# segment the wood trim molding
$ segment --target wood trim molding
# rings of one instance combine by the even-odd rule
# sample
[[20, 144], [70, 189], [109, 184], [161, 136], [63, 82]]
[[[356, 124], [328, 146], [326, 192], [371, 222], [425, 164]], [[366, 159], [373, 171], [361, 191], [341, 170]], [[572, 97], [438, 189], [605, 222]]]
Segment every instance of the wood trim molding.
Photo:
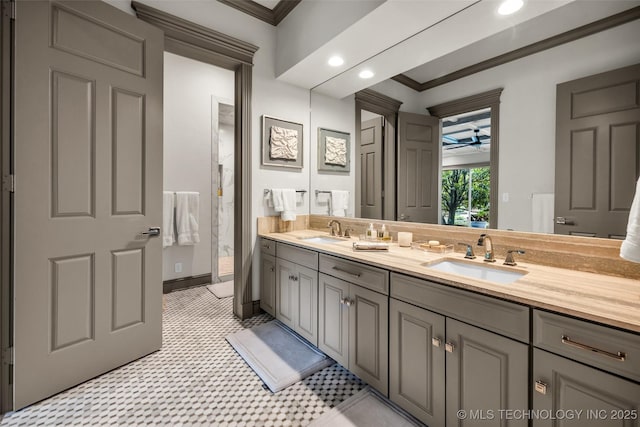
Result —
[[179, 290], [185, 289], [209, 283], [209, 285], [212, 281], [212, 273], [202, 274], [203, 275], [191, 276], [182, 278], [167, 280], [163, 282], [163, 293], [169, 293], [174, 291]]
[[503, 88], [499, 88], [474, 95], [451, 101], [427, 108], [428, 112], [432, 115], [440, 118], [484, 108], [491, 107], [491, 136], [490, 159], [490, 222], [492, 228], [497, 228], [498, 224], [499, 182], [499, 129], [500, 107], [500, 98]]
[[302, 0], [280, 0], [274, 8], [270, 9], [252, 0], [218, 0], [219, 2], [229, 6], [272, 25], [277, 26]]
[[0, 336], [0, 346], [2, 358], [0, 362], [0, 413], [5, 413], [13, 409], [13, 388], [10, 383], [13, 367], [13, 361], [5, 359], [11, 354], [8, 350], [12, 344], [12, 330], [13, 312], [11, 294], [12, 296], [11, 256], [13, 244], [13, 232], [11, 214], [12, 195], [5, 187], [5, 179], [12, 171], [11, 161], [12, 131], [11, 107], [12, 75], [12, 40], [13, 24], [8, 8], [12, 7], [9, 1], [3, 0], [1, 4], [2, 12], [0, 16], [1, 23], [0, 28], [0, 71], [1, 77], [0, 92], [0, 174], [2, 185], [0, 192]]
[[565, 32], [511, 51], [458, 70], [438, 78], [421, 83], [403, 74], [395, 75], [392, 79], [414, 90], [421, 92], [486, 70], [548, 49], [592, 35], [635, 20], [640, 19], [640, 5], [633, 8]]
[[258, 47], [210, 29], [133, 1], [132, 4], [139, 18], [165, 31], [165, 46], [174, 53], [235, 71], [235, 88], [234, 103], [235, 107], [234, 184], [234, 292], [233, 311], [241, 320], [252, 316], [252, 231], [256, 225], [251, 218], [251, 175], [252, 159], [251, 152], [252, 142], [251, 134], [252, 72], [253, 56]]
[[207, 52], [215, 56], [220, 60], [225, 57], [225, 65], [218, 65], [230, 69], [231, 65], [238, 62], [252, 64], [254, 55], [259, 47], [184, 19], [175, 16], [138, 2], [134, 0], [131, 5], [136, 12], [138, 18], [163, 30], [165, 34], [165, 44], [170, 47], [176, 44], [189, 45], [194, 51]]
[[[355, 125], [356, 141], [355, 158], [359, 159], [361, 143], [361, 113], [362, 109], [384, 116], [384, 134], [385, 132], [383, 163], [384, 176], [383, 181], [383, 201], [382, 214], [384, 219], [392, 220], [396, 219], [396, 202], [395, 198], [396, 170], [395, 166], [396, 162], [395, 148], [396, 144], [396, 127], [398, 112], [402, 102], [370, 89], [365, 89], [355, 93]], [[357, 217], [361, 215], [361, 182], [356, 180], [355, 211]], [[355, 164], [355, 176], [359, 177], [361, 173], [359, 160]]]
[[414, 90], [419, 92], [424, 90], [421, 83], [415, 80], [404, 74], [399, 74], [390, 78], [390, 79], [398, 82]]
[[356, 104], [359, 104], [360, 108], [379, 114], [384, 115], [395, 114], [398, 112], [402, 102], [370, 89], [365, 89], [355, 93], [355, 98]]
[[303, 0], [280, 0], [280, 2], [274, 7], [273, 12], [275, 20], [276, 27], [295, 7]]
[[503, 88], [496, 89], [469, 96], [440, 104], [427, 108], [428, 112], [432, 115], [440, 118], [488, 107], [500, 103], [500, 98]]
[[[252, 300], [252, 262], [253, 254], [252, 231], [256, 225], [252, 219], [251, 202], [252, 189], [251, 120], [252, 81], [252, 67], [246, 64], [241, 64], [238, 68], [235, 78], [235, 93], [236, 99], [235, 108], [234, 191], [234, 297], [233, 305], [235, 314], [242, 319], [254, 316], [250, 305]], [[239, 204], [242, 209], [237, 209]]]

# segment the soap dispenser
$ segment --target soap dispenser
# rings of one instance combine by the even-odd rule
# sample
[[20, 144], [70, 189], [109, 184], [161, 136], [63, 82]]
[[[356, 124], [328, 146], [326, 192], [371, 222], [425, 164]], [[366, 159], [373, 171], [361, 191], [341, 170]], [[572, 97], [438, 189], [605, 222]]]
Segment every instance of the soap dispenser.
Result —
[[369, 240], [375, 240], [377, 236], [376, 233], [373, 223], [369, 223], [368, 229], [366, 231], [366, 239]]

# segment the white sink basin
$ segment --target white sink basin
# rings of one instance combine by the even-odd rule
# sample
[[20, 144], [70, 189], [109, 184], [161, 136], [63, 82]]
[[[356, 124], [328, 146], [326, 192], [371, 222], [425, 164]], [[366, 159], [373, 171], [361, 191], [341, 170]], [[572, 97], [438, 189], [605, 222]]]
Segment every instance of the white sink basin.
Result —
[[315, 236], [311, 237], [300, 237], [299, 239], [306, 242], [320, 244], [328, 244], [342, 242], [346, 241], [346, 239], [341, 238], [337, 237], [327, 236]]
[[432, 263], [423, 263], [422, 265], [432, 269], [447, 273], [503, 284], [509, 284], [523, 277], [527, 273], [518, 271], [510, 271], [493, 267], [489, 265], [475, 264], [460, 261], [450, 260], [443, 260]]

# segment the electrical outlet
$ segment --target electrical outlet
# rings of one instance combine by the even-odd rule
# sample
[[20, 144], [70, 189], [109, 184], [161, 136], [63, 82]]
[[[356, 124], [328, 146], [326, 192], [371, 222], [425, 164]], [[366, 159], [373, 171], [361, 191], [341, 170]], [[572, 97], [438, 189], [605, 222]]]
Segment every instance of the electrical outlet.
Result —
[[182, 263], [175, 263], [175, 267], [174, 269], [176, 273], [181, 273], [182, 271], [182, 267], [183, 267]]

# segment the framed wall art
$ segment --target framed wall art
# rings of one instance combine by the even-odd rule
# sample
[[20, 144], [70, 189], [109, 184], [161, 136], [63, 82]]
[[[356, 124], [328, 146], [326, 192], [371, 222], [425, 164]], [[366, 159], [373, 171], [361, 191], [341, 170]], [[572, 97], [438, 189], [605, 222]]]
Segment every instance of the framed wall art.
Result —
[[301, 169], [303, 166], [303, 125], [294, 122], [263, 115], [262, 118], [262, 165], [289, 168], [294, 168]]
[[318, 128], [318, 171], [346, 172], [350, 171], [350, 133], [322, 128]]

